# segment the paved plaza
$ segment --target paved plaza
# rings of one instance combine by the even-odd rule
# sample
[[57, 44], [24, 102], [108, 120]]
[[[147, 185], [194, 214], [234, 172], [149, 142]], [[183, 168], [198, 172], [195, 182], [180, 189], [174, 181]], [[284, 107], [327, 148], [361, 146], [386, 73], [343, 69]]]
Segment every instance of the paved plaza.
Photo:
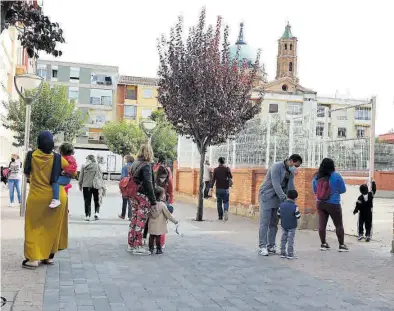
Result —
[[[57, 255], [55, 266], [42, 266], [35, 271], [25, 270], [20, 267], [23, 256], [23, 223], [15, 208], [6, 207], [7, 200], [6, 193], [2, 191], [2, 263], [2, 295], [9, 301], [1, 310], [88, 311], [134, 311], [209, 310], [245, 311], [254, 310], [394, 310], [394, 257], [389, 252], [390, 246], [384, 242], [358, 243], [354, 237], [345, 237], [351, 252], [340, 253], [333, 249], [329, 252], [320, 252], [317, 231], [298, 231], [296, 237], [296, 249], [299, 259], [292, 261], [273, 256], [266, 258], [257, 255], [257, 221], [232, 215], [228, 223], [217, 222], [215, 210], [205, 208], [204, 222], [198, 223], [193, 220], [196, 211], [193, 205], [185, 203], [175, 203], [175, 216], [180, 219], [183, 236], [177, 236], [170, 224], [165, 254], [141, 257], [126, 252], [126, 242], [128, 222], [117, 219], [122, 202], [115, 186], [110, 187], [108, 196], [104, 198], [100, 221], [83, 222], [83, 202], [81, 193], [74, 186], [70, 195], [69, 248]], [[329, 243], [336, 249], [335, 237], [329, 233]]]

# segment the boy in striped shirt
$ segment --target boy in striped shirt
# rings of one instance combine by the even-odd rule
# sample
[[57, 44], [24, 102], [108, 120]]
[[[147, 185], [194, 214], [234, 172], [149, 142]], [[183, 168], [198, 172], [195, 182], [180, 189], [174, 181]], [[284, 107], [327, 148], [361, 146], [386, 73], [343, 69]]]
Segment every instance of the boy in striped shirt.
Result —
[[[281, 258], [293, 259], [296, 258], [294, 254], [294, 242], [295, 234], [297, 226], [297, 221], [301, 216], [297, 206], [295, 203], [297, 199], [298, 195], [297, 190], [289, 190], [287, 193], [287, 200], [281, 203], [277, 213], [279, 218], [281, 219], [282, 232], [281, 245]], [[287, 252], [286, 249], [286, 243], [287, 245]]]

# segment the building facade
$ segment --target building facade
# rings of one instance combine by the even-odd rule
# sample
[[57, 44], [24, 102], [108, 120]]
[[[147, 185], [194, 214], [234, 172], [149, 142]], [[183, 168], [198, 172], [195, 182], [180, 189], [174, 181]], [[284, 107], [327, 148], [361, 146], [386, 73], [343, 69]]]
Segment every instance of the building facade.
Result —
[[53, 86], [57, 85], [66, 87], [67, 89], [69, 100], [75, 100], [76, 106], [82, 113], [85, 119], [85, 124], [84, 133], [81, 137], [77, 137], [75, 147], [80, 148], [107, 149], [104, 143], [103, 130], [104, 125], [109, 122], [115, 120], [116, 116], [116, 91], [119, 74], [118, 67], [78, 63], [63, 62], [44, 60], [39, 59], [37, 66], [37, 74], [44, 78], [46, 82]]
[[[29, 59], [27, 54], [21, 45], [19, 40], [17, 39], [18, 33], [14, 26], [9, 28], [4, 30], [0, 35], [0, 115], [6, 115], [7, 112], [2, 104], [3, 102], [7, 103], [11, 100], [18, 100], [19, 97], [14, 85], [14, 76], [17, 74], [30, 73], [34, 73], [35, 69], [35, 59]], [[0, 165], [9, 165], [11, 153], [15, 153], [22, 156], [23, 149], [12, 146], [15, 141], [13, 137], [14, 135], [11, 131], [4, 128], [2, 120], [0, 118]]]
[[[298, 75], [298, 39], [292, 33], [290, 24], [287, 24], [284, 32], [278, 41], [277, 68], [276, 76], [275, 80], [266, 82], [264, 77], [261, 81], [259, 87], [263, 88], [265, 93], [262, 105], [262, 116], [265, 120], [269, 115], [276, 116], [283, 120], [287, 120], [301, 118], [314, 114], [316, 117], [316, 136], [323, 136], [325, 123], [328, 122], [328, 136], [332, 139], [350, 139], [366, 137], [370, 136], [370, 128], [372, 115], [370, 99], [359, 99], [332, 97], [325, 97], [319, 96], [317, 92], [313, 90], [300, 85]], [[242, 55], [247, 59], [253, 59], [253, 55]], [[324, 116], [328, 109], [328, 117]], [[257, 96], [257, 91], [251, 96]], [[245, 50], [244, 46], [241, 47]]]
[[158, 101], [158, 79], [152, 78], [129, 76], [125, 76], [121, 75], [117, 87], [117, 93], [116, 116], [118, 120], [127, 120], [139, 122], [142, 120], [147, 119], [151, 116], [152, 112], [157, 110], [161, 107]]

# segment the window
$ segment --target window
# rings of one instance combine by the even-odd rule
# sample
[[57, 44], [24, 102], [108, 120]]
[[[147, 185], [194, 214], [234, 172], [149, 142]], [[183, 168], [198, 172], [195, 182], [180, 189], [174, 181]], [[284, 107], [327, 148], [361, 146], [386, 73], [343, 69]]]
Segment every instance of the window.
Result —
[[283, 91], [287, 91], [288, 89], [288, 87], [285, 83], [283, 86], [282, 84], [282, 89]]
[[289, 71], [293, 71], [293, 63], [291, 62], [289, 62]]
[[292, 50], [292, 46], [293, 47], [291, 43], [290, 45], [290, 50]]
[[125, 105], [124, 108], [124, 117], [130, 119], [134, 120], [136, 119], [137, 107], [135, 106], [129, 105]]
[[143, 98], [153, 98], [153, 90], [151, 89], [143, 89]]
[[370, 108], [362, 107], [356, 107], [355, 110], [355, 119], [358, 120], [371, 120], [371, 110]]
[[278, 113], [278, 104], [269, 104], [269, 113]]
[[285, 44], [285, 50], [287, 50], [287, 44]]
[[287, 114], [290, 115], [301, 115], [302, 113], [302, 104], [296, 103], [288, 103], [287, 108]]
[[52, 69], [52, 78], [51, 76], [52, 80], [57, 81], [58, 75], [58, 69]]
[[338, 130], [338, 138], [346, 138], [347, 134], [347, 129], [342, 127], [339, 127]]
[[102, 85], [112, 85], [112, 80], [113, 80], [111, 75], [107, 74], [102, 74], [92, 73], [91, 76], [91, 84]]
[[95, 119], [95, 123], [100, 123], [105, 124], [106, 120], [106, 116], [104, 115], [96, 115]]
[[142, 118], [145, 119], [150, 118], [151, 114], [152, 114], [152, 110], [150, 109], [142, 109]]
[[[318, 105], [317, 108], [317, 117], [323, 117], [324, 119], [325, 115], [325, 108], [329, 108], [329, 106], [322, 105]], [[328, 113], [328, 117], [331, 117], [331, 112], [329, 109]]]
[[366, 128], [364, 127], [357, 127], [356, 130], [357, 138], [362, 138], [366, 136]]
[[45, 80], [46, 80], [47, 74], [47, 66], [45, 65], [38, 65], [37, 71], [37, 75], [41, 77]]
[[112, 90], [96, 89], [91, 89], [90, 96], [90, 104], [95, 105], [99, 105], [112, 106]]
[[70, 101], [73, 100], [78, 101], [79, 93], [79, 88], [77, 87], [69, 87], [69, 89], [68, 96]]
[[136, 86], [127, 86], [126, 99], [135, 100], [137, 99], [137, 91]]
[[321, 138], [324, 134], [324, 125], [322, 123], [318, 123], [316, 127], [316, 136], [320, 136]]
[[75, 83], [79, 83], [80, 71], [80, 69], [78, 68], [71, 67], [70, 70], [70, 82]]

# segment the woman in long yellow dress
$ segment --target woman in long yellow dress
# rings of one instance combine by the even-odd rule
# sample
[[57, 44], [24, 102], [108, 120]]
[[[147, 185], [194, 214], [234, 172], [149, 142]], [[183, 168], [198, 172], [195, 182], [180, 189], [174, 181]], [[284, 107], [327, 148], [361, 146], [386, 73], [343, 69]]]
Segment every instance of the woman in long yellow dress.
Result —
[[[54, 159], [54, 155], [53, 151], [54, 145], [53, 135], [48, 131], [42, 131], [38, 138], [38, 149], [32, 153], [31, 163], [30, 186], [29, 194], [27, 199], [25, 219], [25, 234], [24, 253], [25, 259], [22, 264], [23, 267], [33, 269], [38, 267], [41, 262], [45, 264], [53, 264], [53, 258], [56, 252], [67, 248], [68, 244], [68, 223], [67, 196], [63, 186], [60, 187], [60, 197], [61, 205], [55, 208], [49, 208], [52, 198], [51, 176]], [[61, 165], [62, 169], [68, 166], [68, 162], [63, 158], [61, 158]]]

